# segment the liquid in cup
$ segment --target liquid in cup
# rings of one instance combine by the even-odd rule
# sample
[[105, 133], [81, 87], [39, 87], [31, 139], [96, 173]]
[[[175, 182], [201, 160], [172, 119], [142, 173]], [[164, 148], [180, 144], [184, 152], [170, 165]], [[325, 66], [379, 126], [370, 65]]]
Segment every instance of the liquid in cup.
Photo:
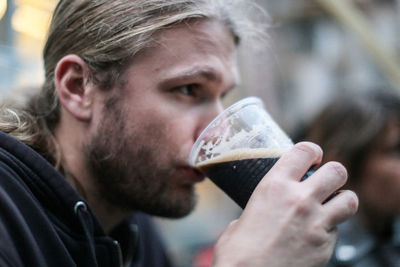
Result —
[[[285, 152], [293, 146], [292, 141], [280, 128], [269, 115], [264, 108], [262, 101], [258, 98], [254, 97], [249, 97], [238, 102], [229, 107], [209, 124], [196, 141], [191, 151], [189, 160], [191, 165], [201, 171], [241, 207], [245, 207], [252, 193], [259, 182]], [[303, 178], [303, 180], [311, 174], [310, 170]]]

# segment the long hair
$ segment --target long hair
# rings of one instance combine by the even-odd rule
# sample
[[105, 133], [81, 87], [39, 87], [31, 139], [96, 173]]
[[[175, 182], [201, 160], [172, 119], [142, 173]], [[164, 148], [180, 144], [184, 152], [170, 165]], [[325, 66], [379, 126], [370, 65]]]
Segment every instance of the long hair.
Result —
[[115, 86], [127, 65], [132, 62], [137, 54], [147, 47], [152, 44], [154, 34], [166, 28], [185, 21], [196, 19], [216, 19], [229, 28], [237, 44], [241, 36], [251, 33], [255, 36], [263, 33], [254, 26], [245, 11], [251, 13], [250, 9], [260, 11], [255, 5], [251, 6], [247, 0], [167, 0], [60, 0], [54, 11], [46, 43], [43, 52], [45, 75], [45, 81], [39, 93], [30, 98], [27, 105], [21, 110], [17, 109], [3, 109], [3, 114], [0, 114], [0, 130], [7, 132], [36, 149], [57, 167], [60, 161], [53, 133], [55, 126], [59, 123], [60, 113], [60, 107], [54, 84], [54, 74], [57, 63], [64, 56], [70, 54], [76, 54], [84, 60], [89, 69], [91, 82], [95, 83], [100, 90], [109, 90]]

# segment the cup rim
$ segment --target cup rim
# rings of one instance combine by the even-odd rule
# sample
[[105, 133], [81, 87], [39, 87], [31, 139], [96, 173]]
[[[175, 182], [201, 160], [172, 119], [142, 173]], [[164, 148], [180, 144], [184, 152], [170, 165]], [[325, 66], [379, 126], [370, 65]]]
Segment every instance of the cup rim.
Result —
[[193, 168], [194, 166], [194, 159], [195, 153], [199, 151], [197, 148], [203, 137], [210, 127], [212, 127], [215, 123], [217, 121], [228, 114], [230, 114], [234, 113], [237, 109], [248, 105], [252, 105], [254, 104], [264, 106], [263, 101], [258, 97], [253, 96], [249, 96], [238, 101], [229, 106], [222, 112], [215, 117], [200, 134], [193, 145], [189, 155], [189, 163]]

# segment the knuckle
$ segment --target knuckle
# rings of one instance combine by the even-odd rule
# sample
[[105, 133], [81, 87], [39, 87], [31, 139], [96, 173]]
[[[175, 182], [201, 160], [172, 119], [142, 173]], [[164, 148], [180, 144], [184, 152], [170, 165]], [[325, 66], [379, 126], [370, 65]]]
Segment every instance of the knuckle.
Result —
[[316, 254], [316, 260], [321, 264], [315, 265], [312, 266], [325, 266], [326, 264], [329, 260], [331, 256], [335, 246], [337, 238], [337, 234], [327, 233], [326, 231], [322, 231], [317, 234], [314, 232], [307, 241], [308, 241], [311, 246], [315, 248], [318, 252], [317, 256]]
[[312, 193], [308, 190], [304, 190], [306, 191], [298, 192], [297, 194], [293, 194], [289, 200], [291, 205], [296, 208], [295, 209], [297, 214], [305, 216], [306, 215], [311, 213], [312, 211], [312, 206], [310, 202]]
[[326, 163], [324, 167], [328, 169], [328, 170], [332, 172], [332, 174], [335, 178], [340, 184], [340, 186], [342, 186], [346, 183], [348, 178], [348, 174], [346, 169], [341, 163], [333, 161]]
[[337, 173], [337, 175], [345, 179], [347, 179], [348, 174], [347, 173], [347, 169], [340, 163], [335, 161], [332, 161], [327, 163], [327, 165]]
[[323, 153], [321, 147], [318, 145], [314, 143], [310, 142], [299, 142], [293, 147], [297, 150], [314, 156], [318, 158], [321, 158]]
[[254, 192], [251, 197], [253, 200], [254, 198], [256, 202], [262, 203], [268, 200], [271, 196], [272, 195], [282, 195], [287, 191], [287, 187], [285, 183], [281, 180], [277, 179], [268, 179], [268, 180], [260, 182], [255, 189]]
[[297, 205], [296, 206], [296, 213], [301, 216], [304, 217], [311, 213], [311, 211], [310, 206], [303, 202], [299, 201]]
[[273, 177], [268, 177], [268, 179], [264, 179], [257, 185], [257, 189], [260, 191], [266, 191], [275, 190], [275, 192], [280, 192], [285, 189], [285, 184], [283, 180], [284, 179], [279, 179], [272, 176]]
[[358, 198], [356, 194], [352, 191], [346, 190], [347, 204], [349, 216], [350, 216], [354, 215], [357, 211], [358, 207]]
[[336, 239], [336, 237], [337, 233], [333, 230], [328, 230], [325, 228], [325, 224], [323, 218], [319, 219], [321, 220], [314, 220], [314, 221], [310, 226], [310, 230], [308, 236], [308, 241], [309, 243], [314, 245], [315, 246], [320, 246], [331, 242], [331, 241]]
[[[314, 226], [308, 238], [308, 242], [314, 246], [320, 246], [324, 244], [328, 241], [328, 235], [326, 231], [324, 230], [318, 225], [316, 226]], [[315, 230], [317, 229], [321, 229], [322, 230]], [[317, 227], [319, 228], [316, 228]]]

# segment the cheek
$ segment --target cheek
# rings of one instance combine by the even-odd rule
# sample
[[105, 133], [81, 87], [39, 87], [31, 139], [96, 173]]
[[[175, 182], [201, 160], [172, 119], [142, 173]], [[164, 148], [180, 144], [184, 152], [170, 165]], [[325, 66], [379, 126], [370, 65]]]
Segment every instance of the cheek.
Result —
[[184, 117], [182, 117], [178, 119], [172, 119], [168, 124], [168, 132], [167, 134], [169, 139], [171, 143], [173, 143], [182, 150], [190, 150], [194, 142], [193, 139], [195, 128], [193, 123], [193, 119], [191, 119]]
[[174, 158], [186, 158], [193, 144], [193, 131], [194, 133], [193, 119], [182, 116], [175, 116], [172, 114], [168, 115], [152, 114], [147, 116], [145, 120], [141, 120], [140, 124], [136, 124], [141, 126], [141, 142], [151, 143], [155, 150], [157, 150], [159, 157]]
[[361, 201], [368, 203], [368, 205], [381, 210], [385, 210], [388, 212], [398, 212], [400, 205], [400, 164], [399, 160], [379, 160], [381, 161], [370, 162], [366, 162], [364, 173], [362, 177], [363, 181], [360, 194]]

